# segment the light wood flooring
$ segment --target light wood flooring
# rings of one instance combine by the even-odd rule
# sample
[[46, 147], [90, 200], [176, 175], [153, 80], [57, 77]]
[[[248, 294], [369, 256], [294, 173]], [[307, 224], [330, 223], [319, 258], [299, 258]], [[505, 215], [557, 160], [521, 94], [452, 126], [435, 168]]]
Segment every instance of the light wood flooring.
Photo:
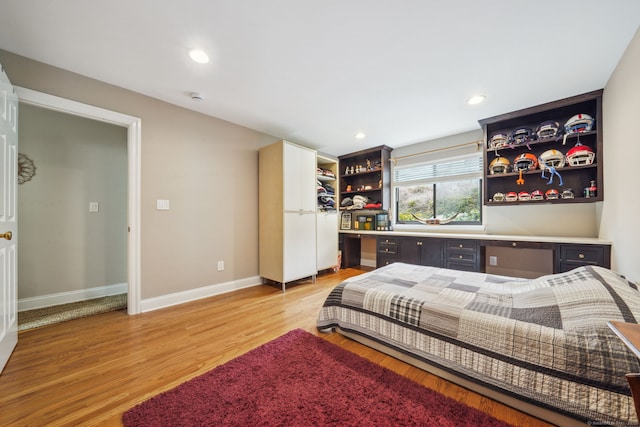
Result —
[[360, 269], [346, 269], [339, 272], [319, 275], [316, 282], [304, 281], [288, 288], [285, 294], [276, 286], [264, 285], [130, 317], [123, 311], [110, 312], [19, 333], [19, 344], [0, 377], [0, 426], [65, 426], [92, 425], [121, 426], [121, 414], [136, 404], [205, 372], [295, 328], [301, 328], [433, 389], [517, 426], [549, 426], [543, 422], [448, 382], [334, 333], [324, 334], [316, 331], [315, 320], [320, 307], [333, 286], [348, 277], [362, 273]]

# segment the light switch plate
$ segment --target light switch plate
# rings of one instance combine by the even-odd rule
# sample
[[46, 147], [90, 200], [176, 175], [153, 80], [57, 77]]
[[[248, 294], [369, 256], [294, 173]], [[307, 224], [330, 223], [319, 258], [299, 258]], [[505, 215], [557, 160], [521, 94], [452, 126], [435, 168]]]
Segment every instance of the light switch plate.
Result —
[[170, 204], [169, 200], [162, 200], [158, 199], [157, 202], [157, 210], [169, 210], [170, 208]]
[[89, 211], [90, 213], [94, 213], [99, 212], [99, 202], [89, 202]]

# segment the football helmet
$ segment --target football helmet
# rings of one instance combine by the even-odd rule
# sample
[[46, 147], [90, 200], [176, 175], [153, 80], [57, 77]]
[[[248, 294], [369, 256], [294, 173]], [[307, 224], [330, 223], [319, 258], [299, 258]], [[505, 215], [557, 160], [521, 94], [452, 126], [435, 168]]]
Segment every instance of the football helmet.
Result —
[[565, 189], [561, 194], [561, 198], [564, 199], [573, 199], [574, 197], [574, 193], [572, 189]]
[[595, 159], [595, 152], [589, 147], [581, 144], [577, 144], [567, 152], [566, 157], [567, 163], [571, 166], [592, 165]]
[[531, 196], [529, 192], [523, 191], [519, 193], [518, 194], [518, 200], [523, 201], [527, 201], [531, 200]]
[[538, 158], [540, 169], [544, 170], [544, 169], [552, 167], [557, 168], [562, 168], [565, 164], [565, 157], [563, 153], [558, 150], [554, 149], [550, 149], [542, 153]]
[[586, 114], [576, 114], [569, 119], [564, 125], [565, 133], [570, 134], [586, 132], [591, 131], [595, 122], [595, 121], [590, 115]]
[[518, 193], [511, 191], [513, 192], [508, 192], [505, 196], [505, 200], [508, 202], [518, 201]]
[[548, 200], [555, 200], [559, 198], [559, 192], [555, 189], [550, 189], [545, 192], [545, 198]]
[[531, 200], [543, 200], [544, 198], [544, 194], [539, 190], [534, 190], [531, 194]]
[[560, 135], [560, 124], [556, 121], [545, 121], [538, 126], [536, 130], [535, 134], [538, 140], [554, 138]]
[[510, 138], [510, 142], [515, 145], [519, 145], [525, 143], [527, 143], [534, 140], [534, 135], [531, 129], [526, 127], [522, 127], [516, 129], [511, 132]]
[[518, 171], [535, 170], [538, 166], [538, 160], [534, 154], [528, 153], [522, 153], [514, 160], [513, 165], [513, 170], [517, 172]]
[[503, 193], [499, 192], [498, 192], [493, 195], [493, 199], [491, 199], [495, 202], [502, 202], [505, 200], [505, 196]]
[[489, 166], [489, 170], [491, 175], [508, 173], [511, 165], [510, 161], [506, 157], [499, 156], [492, 160]]
[[495, 150], [506, 147], [508, 144], [509, 139], [508, 138], [507, 134], [501, 133], [493, 135], [489, 140], [488, 143], [488, 149], [495, 149]]

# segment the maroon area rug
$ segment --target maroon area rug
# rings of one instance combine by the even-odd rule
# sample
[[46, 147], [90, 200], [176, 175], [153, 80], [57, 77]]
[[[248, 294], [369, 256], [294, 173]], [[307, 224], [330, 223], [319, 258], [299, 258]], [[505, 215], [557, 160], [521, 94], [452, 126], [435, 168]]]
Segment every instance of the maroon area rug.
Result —
[[504, 426], [508, 425], [464, 404], [457, 402], [361, 357], [300, 329], [296, 329], [237, 358], [129, 410], [123, 416], [124, 426], [355, 426]]

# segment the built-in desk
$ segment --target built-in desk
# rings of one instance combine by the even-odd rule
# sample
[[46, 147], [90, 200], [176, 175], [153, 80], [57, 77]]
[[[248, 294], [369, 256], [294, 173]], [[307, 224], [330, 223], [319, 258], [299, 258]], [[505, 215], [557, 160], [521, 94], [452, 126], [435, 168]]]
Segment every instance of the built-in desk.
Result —
[[470, 271], [485, 272], [487, 248], [503, 248], [541, 250], [549, 252], [552, 273], [564, 272], [583, 265], [594, 265], [610, 268], [611, 242], [593, 238], [470, 234], [434, 233], [395, 231], [360, 231], [342, 230], [339, 235], [340, 247], [342, 251], [342, 268], [361, 265], [361, 238], [376, 238], [376, 268], [394, 262], [401, 262]]

